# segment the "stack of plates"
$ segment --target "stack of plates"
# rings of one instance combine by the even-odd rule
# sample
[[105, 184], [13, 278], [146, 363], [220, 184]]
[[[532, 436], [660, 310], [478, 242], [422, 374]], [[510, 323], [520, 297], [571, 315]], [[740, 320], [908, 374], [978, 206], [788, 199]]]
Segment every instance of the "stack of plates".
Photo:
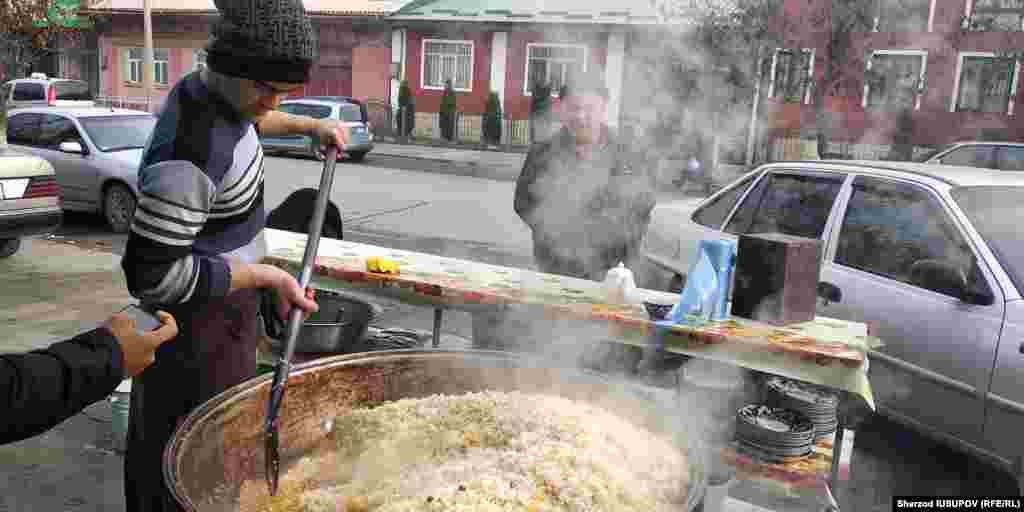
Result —
[[807, 456], [812, 453], [815, 432], [814, 426], [808, 418], [795, 411], [755, 404], [742, 407], [737, 413], [736, 424], [736, 439], [739, 450], [768, 462], [782, 463]]
[[766, 402], [771, 406], [795, 411], [805, 416], [813, 423], [815, 432], [815, 441], [826, 438], [834, 433], [838, 425], [837, 411], [839, 398], [836, 394], [814, 385], [778, 377], [772, 377], [766, 382], [767, 396]]

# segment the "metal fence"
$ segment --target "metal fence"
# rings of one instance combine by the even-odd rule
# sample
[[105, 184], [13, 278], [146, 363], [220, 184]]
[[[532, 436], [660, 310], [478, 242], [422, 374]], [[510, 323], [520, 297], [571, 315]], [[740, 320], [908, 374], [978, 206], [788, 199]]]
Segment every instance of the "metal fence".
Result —
[[119, 96], [97, 96], [95, 102], [100, 106], [105, 107], [146, 111], [157, 114], [162, 106], [162, 100], [156, 98], [148, 100], [146, 98]]
[[416, 112], [412, 127], [404, 137], [400, 132], [400, 111], [396, 109], [378, 110], [371, 109], [369, 113], [376, 135], [394, 139], [398, 141], [438, 143], [449, 143], [511, 148], [528, 146], [530, 142], [530, 121], [526, 119], [506, 119], [498, 114], [498, 123], [500, 127], [500, 137], [497, 144], [484, 138], [486, 115], [459, 113], [455, 114], [453, 136], [451, 140], [445, 140], [442, 134], [440, 113]]

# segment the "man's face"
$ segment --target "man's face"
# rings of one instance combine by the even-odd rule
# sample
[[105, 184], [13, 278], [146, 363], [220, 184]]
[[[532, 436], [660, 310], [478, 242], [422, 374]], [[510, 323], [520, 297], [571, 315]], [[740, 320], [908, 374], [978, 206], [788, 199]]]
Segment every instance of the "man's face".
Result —
[[288, 95], [301, 89], [304, 84], [299, 84], [284, 82], [266, 82], [244, 79], [239, 81], [240, 90], [239, 99], [239, 110], [242, 115], [255, 118], [278, 108], [280, 104]]
[[562, 124], [575, 135], [578, 144], [591, 144], [597, 141], [607, 120], [607, 109], [606, 100], [599, 95], [586, 93], [577, 95], [570, 95], [562, 107]]

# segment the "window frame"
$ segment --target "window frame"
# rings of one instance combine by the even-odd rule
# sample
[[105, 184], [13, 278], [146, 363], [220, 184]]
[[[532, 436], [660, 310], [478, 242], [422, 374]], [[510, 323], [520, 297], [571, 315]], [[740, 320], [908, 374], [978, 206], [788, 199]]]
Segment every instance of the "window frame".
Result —
[[973, 255], [979, 278], [983, 281], [980, 286], [994, 294], [998, 288], [993, 283], [992, 270], [989, 266], [981, 247], [971, 235], [971, 231], [967, 229], [961, 217], [934, 187], [924, 183], [899, 177], [878, 175], [865, 173], [851, 173], [845, 185], [846, 189], [843, 194], [841, 211], [835, 212], [836, 217], [829, 241], [830, 248], [827, 252], [826, 262], [848, 271], [854, 272], [913, 290], [919, 293], [923, 292], [952, 301], [960, 302], [960, 299], [874, 272], [864, 270], [840, 263], [837, 259], [845, 222], [855, 190], [855, 184], [858, 179], [873, 180], [910, 187], [924, 194], [944, 215], [950, 226], [959, 236], [965, 247]]
[[[874, 9], [875, 13], [873, 23], [872, 32], [880, 33], [881, 19], [884, 14], [883, 12], [884, 2], [893, 0], [876, 0]], [[925, 22], [925, 31], [929, 33], [934, 32], [934, 20], [936, 9], [936, 4], [937, 0], [930, 0], [928, 3], [928, 13]]]
[[[950, 101], [950, 112], [959, 112], [974, 113], [974, 112], [958, 110], [959, 98], [962, 81], [963, 65], [966, 58], [996, 58], [996, 54], [992, 52], [961, 51], [958, 55], [955, 73], [953, 94]], [[1014, 65], [1011, 78], [1010, 88], [1005, 115], [1012, 116], [1014, 112], [1016, 93], [1019, 87], [1019, 80], [1021, 69], [1021, 59], [1014, 59]]]
[[[144, 67], [144, 49], [137, 47], [130, 47], [125, 49], [125, 62], [127, 65], [127, 72], [126, 81], [131, 84], [142, 84], [145, 78]], [[132, 55], [133, 50], [138, 50], [140, 54], [139, 58], [133, 58]], [[138, 77], [133, 76], [137, 70], [138, 72]]]
[[[573, 48], [582, 50], [582, 72], [586, 73], [589, 66], [590, 47], [585, 44], [536, 42], [534, 43], [527, 43], [526, 48], [523, 81], [523, 96], [532, 97], [532, 85], [530, 82], [530, 49], [536, 47], [567, 48]], [[551, 94], [552, 97], [558, 97], [559, 91], [552, 87]], [[548, 66], [546, 73], [550, 76], [550, 69]], [[538, 59], [548, 61], [550, 59]]]
[[[712, 196], [704, 203], [699, 206], [690, 216], [690, 220], [696, 224], [706, 228], [724, 232], [724, 227], [747, 195], [756, 185], [761, 178], [768, 172], [766, 171], [759, 171], [747, 175]], [[745, 188], [725, 213], [721, 221], [717, 226], [709, 226], [697, 220], [698, 216], [709, 208], [715, 203], [721, 200], [739, 187], [743, 186], [746, 182]]]
[[[770, 98], [777, 99], [775, 87], [778, 69], [779, 54], [785, 52], [799, 53], [801, 56], [805, 56], [808, 60], [807, 67], [808, 72], [803, 85], [803, 90], [800, 101], [794, 103], [799, 104], [810, 105], [811, 103], [815, 72], [815, 64], [816, 48], [777, 48], [773, 52], [772, 57], [768, 96]], [[783, 96], [780, 100], [785, 103], [790, 103]]]
[[471, 40], [439, 39], [429, 38], [425, 38], [421, 41], [420, 64], [420, 88], [424, 90], [434, 90], [441, 91], [445, 90], [444, 84], [439, 86], [433, 85], [428, 85], [426, 79], [426, 63], [427, 57], [426, 48], [429, 43], [454, 44], [469, 45], [469, 81], [468, 88], [461, 88], [456, 85], [453, 79], [453, 90], [457, 92], [471, 93], [473, 90], [473, 85], [475, 69], [475, 42]]
[[862, 96], [862, 108], [869, 109], [868, 102], [871, 91], [871, 84], [867, 77], [870, 73], [872, 69], [875, 57], [880, 55], [887, 56], [895, 56], [918, 57], [921, 61], [921, 66], [919, 74], [917, 90], [915, 91], [914, 110], [920, 110], [921, 106], [922, 98], [924, 94], [926, 85], [928, 56], [929, 52], [926, 50], [899, 50], [884, 49], [880, 50], [873, 50], [867, 60], [865, 72], [865, 77]]
[[[170, 50], [165, 48], [153, 48], [153, 84], [159, 86], [168, 86], [170, 81], [169, 73], [170, 69], [169, 65], [170, 61]], [[157, 52], [165, 52], [165, 59], [157, 59]], [[163, 81], [160, 80], [160, 75], [159, 70], [162, 65], [164, 68], [163, 77]]]
[[845, 171], [829, 171], [813, 168], [800, 168], [784, 167], [765, 170], [748, 188], [724, 221], [719, 231], [730, 236], [739, 237], [744, 233], [734, 233], [726, 231], [744, 204], [751, 196], [754, 190], [773, 175], [837, 179], [839, 187], [830, 209], [825, 219], [821, 234], [818, 239], [822, 242], [822, 255], [825, 256], [825, 249], [831, 239], [835, 218], [844, 206], [848, 188], [853, 174]]
[[[967, 0], [965, 3], [965, 10], [964, 14], [973, 26], [977, 12], [977, 0]], [[1020, 17], [1020, 25], [1013, 31], [1016, 32], [1024, 31], [1024, 7], [1022, 7], [1018, 13]], [[1014, 12], [1014, 9], [1001, 9], [997, 8], [995, 9], [991, 9], [991, 12]], [[985, 9], [981, 12], [989, 12], [989, 9]]]

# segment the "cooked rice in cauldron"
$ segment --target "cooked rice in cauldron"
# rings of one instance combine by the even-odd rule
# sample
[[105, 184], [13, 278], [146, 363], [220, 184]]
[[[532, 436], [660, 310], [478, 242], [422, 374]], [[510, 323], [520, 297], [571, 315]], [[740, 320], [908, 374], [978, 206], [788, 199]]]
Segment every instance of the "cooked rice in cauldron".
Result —
[[689, 477], [687, 456], [668, 440], [658, 437], [599, 407], [551, 395], [490, 391], [460, 395], [436, 395], [419, 399], [404, 399], [365, 409], [358, 409], [336, 419], [333, 426], [338, 448], [337, 452], [301, 460], [282, 477], [282, 486], [276, 497], [268, 499], [265, 482], [261, 479], [242, 484], [241, 511], [288, 512], [521, 511], [586, 511], [645, 512], [676, 510], [685, 503]]

